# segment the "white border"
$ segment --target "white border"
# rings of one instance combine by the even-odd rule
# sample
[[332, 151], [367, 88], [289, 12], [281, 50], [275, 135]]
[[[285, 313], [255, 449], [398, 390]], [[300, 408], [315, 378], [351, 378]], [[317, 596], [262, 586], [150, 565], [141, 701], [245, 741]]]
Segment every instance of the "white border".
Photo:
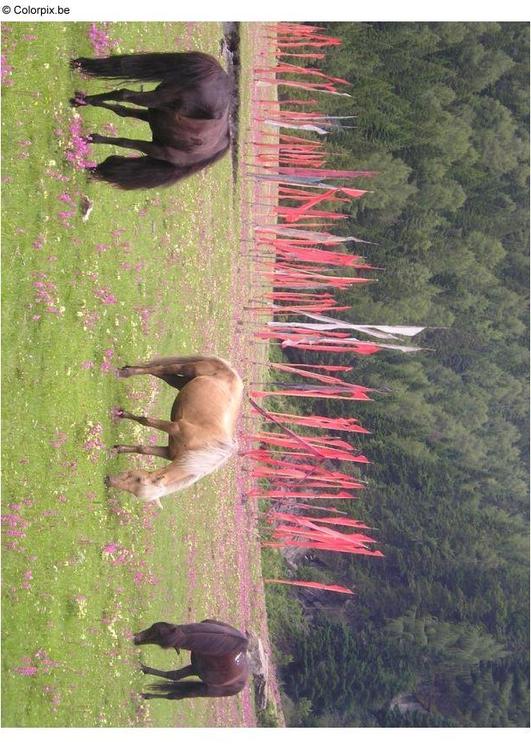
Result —
[[[178, 0], [145, 0], [132, 3], [118, 0], [57, 0], [10, 0], [6, 5], [12, 9], [10, 14], [1, 14], [1, 21], [42, 21], [46, 22], [99, 21], [262, 21], [266, 20], [377, 21], [510, 21], [530, 22], [531, 14], [528, 5], [520, 0], [483, 0], [479, 2], [472, 0], [448, 0], [443, 3], [427, 2], [419, 0], [402, 0], [395, 2], [388, 0], [372, 0], [368, 3], [349, 0], [283, 0], [270, 0], [265, 3], [239, 0], [200, 0], [194, 3], [184, 3]], [[12, 12], [14, 7], [48, 7], [56, 8], [57, 4], [70, 9], [69, 15], [37, 16]]]

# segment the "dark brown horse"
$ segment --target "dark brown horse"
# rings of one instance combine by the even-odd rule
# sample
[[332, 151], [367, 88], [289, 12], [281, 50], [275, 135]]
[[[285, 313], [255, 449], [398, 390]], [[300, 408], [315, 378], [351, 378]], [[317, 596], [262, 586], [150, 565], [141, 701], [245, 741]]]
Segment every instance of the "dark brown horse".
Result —
[[[98, 59], [80, 58], [71, 61], [71, 66], [88, 76], [135, 81], [162, 81], [153, 91], [141, 92], [122, 88], [106, 93], [87, 95], [77, 92], [71, 103], [75, 107], [90, 105], [106, 108], [123, 117], [132, 117], [148, 122], [152, 132], [152, 142], [92, 134], [89, 138], [93, 143], [107, 144], [141, 151], [145, 156], [137, 157], [111, 156], [91, 170], [93, 176], [124, 189], [149, 188], [170, 185], [214, 163], [228, 151], [230, 144], [230, 121], [231, 85], [229, 76], [212, 56], [199, 52], [181, 53], [155, 53], [112, 56]], [[122, 102], [139, 106], [129, 108], [109, 101]]]
[[[159, 682], [149, 687], [157, 692], [141, 694], [145, 699], [164, 698], [172, 700], [200, 697], [222, 697], [234, 695], [241, 691], [245, 685], [249, 676], [248, 639], [244, 634], [227, 624], [216, 620], [208, 619], [198, 623], [179, 625], [162, 622], [155, 623], [145, 630], [134, 635], [135, 645], [155, 644], [165, 648], [185, 649], [191, 651], [191, 664], [176, 671], [162, 671], [141, 665], [142, 671], [146, 674], [164, 678], [169, 682]], [[181, 681], [185, 678], [193, 675], [198, 676], [200, 680]]]

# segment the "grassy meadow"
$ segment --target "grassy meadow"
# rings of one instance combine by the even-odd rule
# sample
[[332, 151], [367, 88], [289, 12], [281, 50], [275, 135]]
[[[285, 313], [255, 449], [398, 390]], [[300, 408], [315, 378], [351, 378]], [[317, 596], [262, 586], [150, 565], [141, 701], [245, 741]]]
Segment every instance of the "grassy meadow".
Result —
[[[115, 442], [164, 444], [165, 436], [128, 421], [116, 421], [112, 407], [165, 418], [176, 392], [150, 378], [115, 379], [114, 368], [147, 359], [156, 354], [211, 352], [231, 358], [240, 292], [237, 273], [242, 185], [233, 181], [230, 157], [169, 190], [123, 192], [87, 179], [81, 166], [113, 153], [110, 146], [84, 147], [79, 134], [93, 132], [148, 138], [145, 124], [96, 108], [71, 109], [68, 102], [76, 88], [95, 94], [110, 84], [81, 79], [67, 64], [71, 57], [136, 51], [198, 49], [219, 56], [222, 31], [220, 23], [130, 23], [92, 26], [84, 23], [17, 23], [4, 26], [3, 126], [3, 496], [2, 517], [3, 601], [3, 726], [250, 726], [255, 720], [250, 687], [234, 698], [211, 701], [141, 701], [139, 694], [149, 681], [138, 669], [138, 661], [169, 670], [185, 664], [186, 652], [177, 657], [150, 645], [141, 652], [129, 642], [131, 634], [159, 619], [185, 623], [213, 616], [240, 626], [262, 627], [263, 604], [258, 545], [248, 543], [248, 518], [236, 507], [237, 469], [234, 463], [174, 498], [163, 499], [164, 511], [144, 506], [132, 496], [104, 489], [104, 477], [134, 464], [159, 466], [161, 459], [113, 455], [109, 449]], [[249, 44], [242, 38], [242, 77], [250, 57]], [[79, 205], [88, 197], [94, 208], [85, 222]], [[249, 113], [243, 100], [240, 134]]]

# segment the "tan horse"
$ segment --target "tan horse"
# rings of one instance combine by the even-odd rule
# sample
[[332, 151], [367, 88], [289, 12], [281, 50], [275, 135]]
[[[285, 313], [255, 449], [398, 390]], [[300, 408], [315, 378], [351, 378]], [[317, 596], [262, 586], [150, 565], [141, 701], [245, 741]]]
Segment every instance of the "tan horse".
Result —
[[137, 453], [162, 457], [171, 462], [167, 467], [154, 471], [131, 470], [106, 478], [107, 486], [127, 491], [148, 502], [152, 502], [162, 507], [159, 498], [184, 489], [218, 468], [230, 458], [237, 450], [234, 434], [243, 392], [243, 384], [239, 375], [228, 362], [218, 357], [197, 355], [185, 357], [170, 357], [153, 360], [145, 364], [121, 368], [117, 373], [120, 378], [149, 374], [158, 377], [179, 390], [171, 411], [170, 421], [134, 415], [122, 410], [118, 414], [119, 418], [131, 419], [146, 426], [168, 433], [168, 446], [117, 445], [113, 448], [119, 453]]

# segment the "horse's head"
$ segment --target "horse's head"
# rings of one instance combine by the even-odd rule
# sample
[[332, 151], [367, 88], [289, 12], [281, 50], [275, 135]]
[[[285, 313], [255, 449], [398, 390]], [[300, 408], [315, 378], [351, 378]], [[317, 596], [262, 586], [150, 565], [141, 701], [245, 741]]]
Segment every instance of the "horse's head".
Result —
[[175, 633], [176, 627], [172, 624], [164, 622], [155, 623], [145, 630], [138, 633], [134, 634], [133, 641], [135, 645], [154, 644], [161, 646], [163, 648], [168, 648], [172, 646], [172, 643], [175, 639]]

